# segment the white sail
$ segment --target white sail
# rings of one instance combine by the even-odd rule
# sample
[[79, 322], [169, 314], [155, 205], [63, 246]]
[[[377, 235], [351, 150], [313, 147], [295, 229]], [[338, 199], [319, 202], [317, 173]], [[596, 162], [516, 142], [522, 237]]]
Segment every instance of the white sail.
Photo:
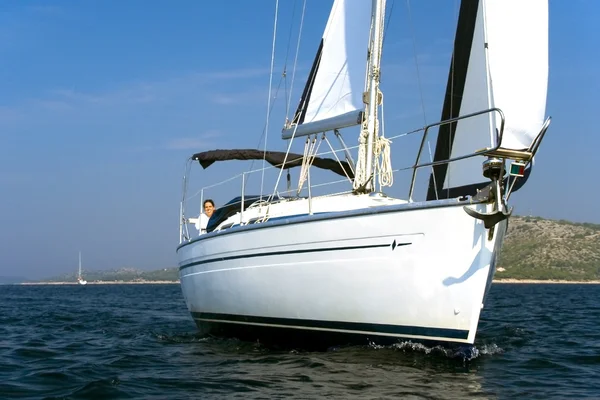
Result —
[[485, 7], [489, 48], [488, 55], [493, 97], [493, 106], [500, 108], [507, 118], [501, 147], [518, 150], [527, 149], [541, 130], [545, 117], [548, 75], [548, 0], [485, 0]]
[[290, 138], [295, 130], [295, 137], [359, 124], [364, 106], [362, 95], [365, 89], [365, 84], [372, 5], [370, 1], [342, 0], [335, 0], [310, 74], [292, 124], [283, 130], [283, 139]]
[[[464, 89], [459, 116], [466, 115], [491, 108], [490, 89], [485, 45], [484, 8], [480, 2], [477, 12]], [[489, 115], [484, 114], [477, 117], [462, 120], [457, 123], [450, 159], [471, 153], [475, 150], [491, 146], [493, 134], [493, 129]], [[460, 187], [481, 182], [485, 179], [481, 172], [481, 160], [477, 158], [469, 158], [449, 164], [444, 184], [444, 189]]]
[[[463, 43], [456, 43], [453, 62], [457, 62], [457, 46], [470, 46], [470, 53], [461, 57], [467, 57], [466, 72], [452, 69], [454, 83], [448, 85], [448, 92], [459, 91], [449, 96], [459, 105], [448, 106], [459, 109], [446, 115], [442, 119], [458, 117], [496, 107], [502, 110], [506, 119], [501, 147], [521, 150], [529, 147], [543, 125], [545, 111], [548, 73], [548, 9], [547, 0], [480, 0], [478, 4], [473, 2], [462, 8], [470, 16], [462, 19], [463, 26], [457, 29], [457, 40], [462, 39]], [[495, 146], [495, 133], [501, 122], [499, 114], [495, 113], [462, 120], [456, 123], [453, 139], [438, 138], [438, 145], [450, 149], [450, 153], [436, 150], [436, 159], [440, 160], [463, 156], [483, 148]], [[469, 158], [452, 163], [445, 168], [445, 173], [436, 175], [440, 198], [469, 194], [474, 194], [474, 187], [488, 180], [482, 176], [481, 162], [480, 158]], [[464, 30], [472, 31], [472, 35], [464, 34]], [[451, 132], [442, 132], [451, 137]], [[428, 198], [432, 198], [431, 189]]]

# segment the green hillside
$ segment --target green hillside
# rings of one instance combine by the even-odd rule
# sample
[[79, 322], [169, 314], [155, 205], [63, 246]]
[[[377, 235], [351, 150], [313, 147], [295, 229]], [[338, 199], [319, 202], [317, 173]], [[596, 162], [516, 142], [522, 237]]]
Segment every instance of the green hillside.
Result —
[[516, 216], [510, 218], [509, 227], [498, 263], [498, 272], [495, 278], [532, 279], [594, 280], [600, 279], [600, 225], [588, 223], [577, 223], [561, 220], [550, 220], [537, 217], [520, 217]]
[[[164, 281], [179, 281], [178, 268], [167, 268], [151, 271], [145, 271], [133, 268], [122, 268], [122, 269], [87, 271], [83, 271], [84, 278], [89, 282], [141, 282]], [[76, 282], [76, 274], [72, 274], [58, 276], [42, 280], [45, 282]]]

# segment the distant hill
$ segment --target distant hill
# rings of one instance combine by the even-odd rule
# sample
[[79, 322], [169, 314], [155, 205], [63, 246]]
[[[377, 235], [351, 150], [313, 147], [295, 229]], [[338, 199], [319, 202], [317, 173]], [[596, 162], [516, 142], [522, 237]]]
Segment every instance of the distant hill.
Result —
[[575, 223], [563, 220], [552, 220], [535, 217], [522, 217], [516, 216], [510, 218], [508, 232], [499, 258], [496, 278], [529, 279], [600, 280], [600, 224], [582, 223]]
[[[561, 220], [552, 220], [535, 217], [514, 216], [510, 218], [509, 227], [499, 259], [495, 279], [571, 280], [575, 281], [600, 280], [600, 224], [577, 223]], [[84, 277], [89, 282], [130, 282], [179, 281], [178, 268], [173, 267], [152, 271], [145, 271], [132, 268], [125, 268], [114, 270], [84, 271]], [[47, 282], [76, 282], [76, 274], [69, 274], [43, 280]], [[25, 278], [14, 278], [6, 283], [17, 283]]]
[[[179, 280], [177, 268], [167, 268], [151, 271], [146, 271], [133, 268], [122, 268], [122, 269], [87, 271], [83, 271], [84, 278], [89, 282], [96, 282], [100, 281], [105, 282], [142, 282], [165, 281], [172, 281], [176, 282]], [[66, 274], [42, 280], [45, 282], [76, 282], [76, 274]]]
[[0, 276], [0, 285], [13, 284], [28, 282], [29, 280], [23, 277], [4, 276]]

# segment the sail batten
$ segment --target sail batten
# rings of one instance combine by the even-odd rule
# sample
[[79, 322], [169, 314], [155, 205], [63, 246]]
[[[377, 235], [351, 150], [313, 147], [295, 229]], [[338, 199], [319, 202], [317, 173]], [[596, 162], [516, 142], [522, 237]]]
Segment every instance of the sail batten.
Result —
[[320, 44], [293, 120], [283, 131], [283, 138], [306, 135], [322, 131], [321, 125], [333, 129], [346, 127], [349, 120], [354, 126], [362, 122], [356, 118], [344, 119], [344, 126], [334, 126], [341, 116], [358, 115], [354, 114], [364, 109], [363, 96], [367, 63], [367, 54], [371, 15], [371, 3], [366, 1], [335, 0]]

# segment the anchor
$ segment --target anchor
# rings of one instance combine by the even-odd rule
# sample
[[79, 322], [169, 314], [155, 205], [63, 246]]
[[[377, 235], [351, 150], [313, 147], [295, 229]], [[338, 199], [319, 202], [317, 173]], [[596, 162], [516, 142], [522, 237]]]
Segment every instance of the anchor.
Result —
[[502, 160], [490, 157], [483, 164], [483, 175], [492, 180], [492, 183], [480, 191], [474, 196], [474, 200], [481, 201], [493, 201], [494, 205], [494, 210], [488, 213], [480, 212], [466, 206], [463, 208], [467, 214], [475, 218], [483, 221], [486, 229], [491, 229], [500, 222], [510, 217], [512, 213], [513, 208], [508, 209], [504, 203], [501, 193], [501, 180], [504, 170], [504, 164]]

